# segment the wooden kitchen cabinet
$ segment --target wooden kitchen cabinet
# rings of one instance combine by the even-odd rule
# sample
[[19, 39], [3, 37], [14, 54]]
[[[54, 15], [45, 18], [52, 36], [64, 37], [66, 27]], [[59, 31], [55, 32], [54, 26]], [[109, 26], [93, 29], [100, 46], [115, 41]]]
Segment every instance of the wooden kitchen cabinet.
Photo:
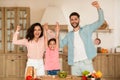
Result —
[[[0, 77], [5, 77], [5, 55], [0, 54]], [[0, 80], [1, 80], [1, 79], [0, 78]]]
[[12, 42], [13, 34], [16, 29], [17, 25], [20, 25], [21, 27], [20, 35], [19, 38], [24, 38], [26, 34], [27, 29], [30, 25], [29, 26], [30, 22], [30, 18], [29, 20], [30, 16], [30, 9], [27, 7], [6, 7], [5, 10], [5, 53], [25, 53], [26, 52], [26, 48], [22, 46], [16, 46], [12, 44]]
[[15, 57], [17, 56], [11, 55], [7, 55], [6, 58], [6, 77], [19, 77], [19, 73], [18, 69], [19, 65], [18, 67], [19, 63], [19, 60]]
[[103, 74], [105, 77], [109, 77], [113, 78], [114, 76], [114, 71], [115, 67], [114, 64], [115, 66], [114, 61], [114, 55], [110, 54], [105, 54], [107, 55], [102, 54], [104, 55], [101, 55], [101, 62], [102, 60], [101, 65], [101, 70]]
[[25, 66], [26, 68], [27, 55], [25, 54], [0, 54], [0, 80], [24, 80]]
[[120, 54], [116, 54], [115, 57], [115, 77], [118, 79], [120, 79]]
[[71, 68], [68, 64], [68, 56], [63, 54], [62, 57], [62, 67], [63, 71], [67, 71], [68, 74], [71, 74]]
[[18, 69], [19, 73], [19, 77], [24, 77], [25, 73], [26, 64], [27, 60], [27, 56], [25, 55], [19, 55], [17, 56], [19, 60], [19, 65]]
[[101, 56], [97, 55], [93, 60], [94, 69], [97, 71], [101, 69]]
[[6, 57], [6, 78], [23, 78], [24, 76], [26, 64], [27, 58], [25, 54], [24, 55], [22, 54], [16, 54], [18, 55], [14, 54], [7, 54]]
[[27, 29], [30, 25], [30, 8], [28, 7], [0, 7], [0, 80], [23, 80], [25, 71], [26, 63], [27, 59], [26, 54], [27, 52], [26, 47], [13, 45], [12, 42], [13, 34], [15, 31], [18, 24], [19, 26], [20, 24], [21, 28], [19, 39], [24, 38], [26, 34]]
[[21, 38], [25, 37], [27, 29], [30, 25], [30, 8], [28, 7], [0, 7], [0, 53], [24, 53], [26, 52], [26, 48], [22, 46], [16, 46], [12, 44], [13, 33], [15, 32], [17, 24], [18, 25], [22, 26], [21, 27], [21, 30], [19, 38]]
[[108, 53], [110, 54], [103, 54], [99, 53], [93, 60], [93, 64], [96, 71], [100, 70], [103, 74], [103, 78], [106, 80], [119, 80], [120, 78], [120, 66], [119, 61], [120, 63], [120, 53], [116, 53], [112, 54]]
[[0, 10], [0, 53], [3, 53], [4, 51], [4, 16], [3, 18], [4, 14], [4, 8], [1, 7]]

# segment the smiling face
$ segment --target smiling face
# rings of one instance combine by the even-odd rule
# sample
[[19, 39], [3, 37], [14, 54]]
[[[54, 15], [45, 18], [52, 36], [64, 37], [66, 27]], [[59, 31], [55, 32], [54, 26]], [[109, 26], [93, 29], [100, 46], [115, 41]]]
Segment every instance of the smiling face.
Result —
[[73, 28], [75, 28], [79, 27], [79, 21], [80, 21], [78, 17], [74, 15], [70, 17], [70, 22]]
[[55, 41], [50, 41], [49, 45], [47, 46], [51, 49], [49, 50], [54, 50], [56, 46], [56, 45]]
[[34, 38], [38, 39], [39, 38], [41, 34], [41, 30], [40, 26], [35, 26], [34, 29]]
[[54, 38], [50, 39], [48, 42], [48, 46], [50, 50], [54, 50], [56, 46], [56, 39]]

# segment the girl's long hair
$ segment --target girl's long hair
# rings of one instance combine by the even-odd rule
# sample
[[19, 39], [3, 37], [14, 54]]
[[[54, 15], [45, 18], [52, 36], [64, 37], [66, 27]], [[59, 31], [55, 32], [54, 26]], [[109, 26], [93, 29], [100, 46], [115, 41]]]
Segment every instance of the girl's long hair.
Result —
[[33, 40], [34, 36], [34, 30], [35, 26], [39, 26], [41, 30], [41, 34], [40, 34], [39, 38], [43, 36], [43, 29], [40, 23], [35, 23], [33, 24], [29, 27], [27, 31], [26, 38], [28, 41]]

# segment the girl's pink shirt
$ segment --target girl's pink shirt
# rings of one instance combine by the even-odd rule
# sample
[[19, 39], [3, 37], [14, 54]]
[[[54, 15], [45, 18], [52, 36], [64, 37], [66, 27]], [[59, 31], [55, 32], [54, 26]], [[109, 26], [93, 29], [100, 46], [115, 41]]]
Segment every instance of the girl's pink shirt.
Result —
[[13, 44], [19, 45], [23, 45], [27, 47], [28, 55], [27, 53], [28, 58], [33, 59], [43, 59], [44, 49], [45, 49], [44, 46], [44, 37], [39, 38], [38, 42], [36, 42], [33, 40], [34, 41], [29, 41], [29, 43], [27, 39], [22, 39], [18, 40], [17, 37], [18, 39], [19, 32], [15, 32], [13, 36]]
[[45, 58], [45, 70], [55, 70], [60, 69], [59, 55], [58, 49], [53, 50], [55, 51], [49, 49], [49, 48], [46, 49]]

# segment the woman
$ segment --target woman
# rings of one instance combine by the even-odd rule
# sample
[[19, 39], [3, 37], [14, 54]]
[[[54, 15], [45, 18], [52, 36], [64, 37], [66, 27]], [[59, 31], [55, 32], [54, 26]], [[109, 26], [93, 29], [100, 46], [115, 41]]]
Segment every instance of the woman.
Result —
[[27, 52], [28, 61], [27, 59], [26, 71], [29, 66], [30, 66], [34, 67], [36, 76], [40, 76], [45, 74], [44, 67], [43, 59], [44, 49], [44, 40], [43, 33], [43, 29], [40, 23], [35, 23], [31, 25], [32, 26], [28, 28], [26, 36], [24, 39], [19, 39], [19, 40], [17, 39], [19, 35], [19, 32], [21, 28], [20, 26], [17, 26], [16, 32], [14, 33], [13, 38], [13, 44], [18, 45], [23, 45], [27, 47], [28, 54]]

